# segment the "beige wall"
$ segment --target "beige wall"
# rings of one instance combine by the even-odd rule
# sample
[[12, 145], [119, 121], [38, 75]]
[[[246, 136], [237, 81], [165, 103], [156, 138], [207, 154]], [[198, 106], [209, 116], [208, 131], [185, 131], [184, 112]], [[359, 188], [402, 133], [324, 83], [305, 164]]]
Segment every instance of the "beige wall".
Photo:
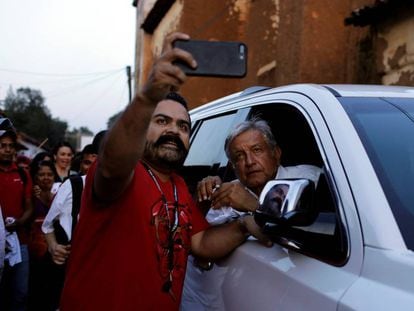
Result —
[[[141, 28], [137, 31], [137, 50], [136, 81], [139, 86], [147, 75], [154, 56], [159, 53], [163, 39], [167, 33], [178, 30], [189, 34], [193, 39], [235, 41], [244, 41], [248, 46], [248, 75], [241, 79], [207, 78], [193, 77], [183, 86], [182, 93], [190, 102], [190, 107], [194, 107], [211, 100], [243, 89], [253, 85], [275, 86], [293, 83], [309, 82], [320, 83], [352, 83], [357, 81], [358, 72], [356, 68], [359, 62], [358, 43], [368, 32], [367, 28], [344, 27], [344, 19], [353, 10], [365, 4], [372, 4], [374, 0], [246, 0], [176, 0], [173, 6], [152, 35], [144, 34]], [[137, 14], [138, 28], [141, 24], [154, 1], [140, 0]]]

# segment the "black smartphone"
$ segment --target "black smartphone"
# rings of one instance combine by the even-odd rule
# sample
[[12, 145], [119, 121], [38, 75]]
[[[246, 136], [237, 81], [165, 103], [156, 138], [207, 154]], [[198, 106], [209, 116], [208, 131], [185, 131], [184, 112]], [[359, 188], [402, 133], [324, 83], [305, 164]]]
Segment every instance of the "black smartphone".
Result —
[[176, 40], [173, 44], [173, 46], [187, 51], [191, 53], [197, 62], [198, 65], [196, 69], [191, 68], [185, 64], [180, 62], [175, 63], [188, 75], [193, 76], [234, 77], [244, 77], [247, 72], [247, 46], [241, 42], [206, 41], [198, 40]]

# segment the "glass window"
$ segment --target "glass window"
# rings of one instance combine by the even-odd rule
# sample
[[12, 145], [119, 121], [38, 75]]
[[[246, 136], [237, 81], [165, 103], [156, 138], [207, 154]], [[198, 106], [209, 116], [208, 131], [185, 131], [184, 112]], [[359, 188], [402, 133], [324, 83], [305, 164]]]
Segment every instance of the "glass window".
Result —
[[[311, 226], [300, 226], [283, 228], [275, 227], [268, 232], [270, 238], [275, 242], [311, 257], [338, 266], [345, 263], [348, 253], [348, 243], [344, 224], [340, 220], [336, 197], [333, 191], [332, 183], [327, 175], [322, 174], [319, 178], [314, 195], [314, 201], [312, 206], [316, 208], [318, 216]], [[307, 164], [319, 167], [324, 166], [320, 151], [311, 128], [303, 114], [298, 109], [291, 105], [278, 103], [255, 107], [251, 112], [251, 117], [258, 116], [268, 122], [282, 151], [281, 165], [285, 167]], [[296, 179], [302, 176], [295, 176]]]
[[184, 164], [186, 166], [192, 166], [213, 165], [214, 163], [218, 163], [225, 157], [224, 148], [224, 144], [226, 137], [236, 120], [238, 120], [236, 111], [228, 114], [217, 117], [203, 120], [201, 125], [194, 135], [189, 153]]
[[194, 125], [189, 153], [182, 169], [180, 172], [186, 181], [190, 191], [194, 195], [196, 192], [196, 187], [198, 182], [203, 178], [209, 175], [218, 175], [223, 178], [227, 171], [226, 169], [228, 161], [224, 151], [224, 143], [228, 133], [235, 124], [246, 118], [248, 111], [244, 109], [220, 115], [215, 117], [197, 121]]
[[414, 100], [410, 99], [376, 98], [371, 99], [361, 98], [342, 98], [341, 100], [353, 123], [370, 158], [398, 224], [408, 248], [414, 251], [414, 236], [413, 232], [414, 222], [414, 193], [413, 189], [414, 177]]

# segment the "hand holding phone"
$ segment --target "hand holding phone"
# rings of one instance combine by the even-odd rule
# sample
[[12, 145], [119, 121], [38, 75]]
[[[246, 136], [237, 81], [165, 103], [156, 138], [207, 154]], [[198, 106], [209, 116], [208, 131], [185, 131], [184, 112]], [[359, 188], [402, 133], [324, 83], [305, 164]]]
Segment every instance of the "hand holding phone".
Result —
[[247, 70], [247, 46], [241, 42], [206, 41], [196, 40], [175, 40], [173, 46], [187, 51], [192, 54], [197, 63], [197, 68], [193, 69], [181, 62], [176, 62], [176, 65], [180, 67], [187, 75], [194, 76], [205, 76], [228, 77], [245, 77]]

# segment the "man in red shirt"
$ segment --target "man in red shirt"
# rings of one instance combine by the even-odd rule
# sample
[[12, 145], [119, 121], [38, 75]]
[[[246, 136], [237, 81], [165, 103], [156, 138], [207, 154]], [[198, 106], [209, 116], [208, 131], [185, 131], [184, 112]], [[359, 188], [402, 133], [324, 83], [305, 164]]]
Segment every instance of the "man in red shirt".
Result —
[[[15, 242], [14, 247], [8, 250], [9, 254], [6, 257], [5, 266], [0, 285], [0, 310], [25, 310], [27, 301], [29, 270], [29, 262], [27, 245], [28, 241], [28, 236], [25, 225], [27, 224], [33, 211], [31, 196], [32, 186], [32, 182], [27, 170], [19, 170], [14, 160], [16, 153], [16, 149], [17, 137], [14, 129], [9, 119], [5, 118], [0, 118], [0, 204], [5, 222], [6, 231], [11, 234], [16, 231], [18, 239], [12, 238]], [[11, 256], [20, 246], [20, 256]]]
[[190, 120], [184, 99], [170, 90], [177, 90], [187, 77], [173, 62], [179, 60], [194, 68], [196, 63], [192, 55], [182, 50], [172, 48], [172, 42], [177, 39], [188, 39], [187, 34], [175, 33], [167, 37], [163, 53], [154, 64], [147, 82], [106, 135], [96, 163], [89, 170], [85, 187], [79, 221], [75, 231], [71, 255], [69, 259], [66, 281], [61, 302], [61, 311], [80, 310], [178, 310], [185, 273], [187, 257], [190, 251], [199, 257], [213, 259], [224, 256], [245, 241], [248, 231], [255, 229], [252, 216], [223, 226], [209, 227], [191, 197], [183, 179], [174, 172], [183, 164], [189, 148]]

